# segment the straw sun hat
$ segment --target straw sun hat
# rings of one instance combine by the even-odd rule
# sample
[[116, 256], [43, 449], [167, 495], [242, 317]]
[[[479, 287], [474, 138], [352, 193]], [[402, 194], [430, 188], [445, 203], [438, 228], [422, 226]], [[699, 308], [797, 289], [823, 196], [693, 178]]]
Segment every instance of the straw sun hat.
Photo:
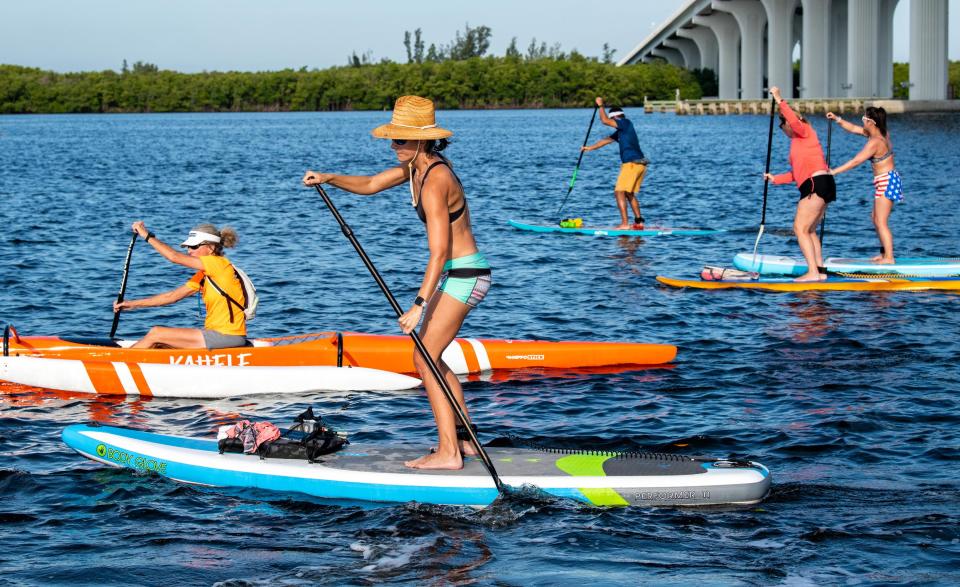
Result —
[[437, 126], [435, 119], [434, 105], [431, 100], [417, 96], [401, 96], [396, 100], [390, 123], [375, 128], [372, 132], [373, 137], [390, 139], [427, 140], [441, 139], [452, 136], [452, 132]]

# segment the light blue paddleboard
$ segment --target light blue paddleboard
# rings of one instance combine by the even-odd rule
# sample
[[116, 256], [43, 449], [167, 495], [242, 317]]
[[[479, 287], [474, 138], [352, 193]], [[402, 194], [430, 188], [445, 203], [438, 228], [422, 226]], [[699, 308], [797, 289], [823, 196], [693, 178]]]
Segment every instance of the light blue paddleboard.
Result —
[[[467, 458], [461, 470], [428, 470], [407, 468], [403, 463], [426, 453], [426, 447], [351, 444], [312, 463], [304, 459], [260, 458], [257, 454], [219, 453], [217, 440], [166, 435], [125, 428], [94, 425], [70, 425], [62, 431], [63, 443], [87, 458], [110, 466], [157, 474], [182, 482], [218, 487], [253, 488], [270, 491], [297, 492], [327, 499], [385, 502], [416, 502], [479, 507], [488, 505], [499, 495], [491, 477], [479, 458]], [[770, 474], [764, 466], [749, 461], [733, 461], [669, 454], [583, 452], [513, 448], [486, 448], [503, 484], [516, 488], [530, 484], [551, 495], [572, 499], [596, 506], [752, 504], [764, 499], [770, 487]]]
[[[885, 265], [872, 262], [868, 259], [840, 258], [829, 258], [825, 260], [825, 270], [830, 273], [873, 274], [892, 274], [922, 277], [944, 277], [960, 275], [960, 258], [908, 257], [900, 257], [895, 264]], [[755, 261], [753, 253], [738, 253], [732, 262], [736, 268], [745, 271], [757, 272], [763, 275], [777, 275], [800, 276], [808, 270], [805, 260], [786, 256], [766, 255], [756, 255]]]
[[509, 224], [515, 228], [522, 230], [543, 233], [554, 233], [577, 234], [597, 236], [704, 236], [727, 232], [721, 229], [682, 228], [655, 227], [641, 230], [629, 229], [619, 229], [612, 227], [594, 227], [566, 228], [555, 225], [533, 225], [512, 220], [508, 220]]

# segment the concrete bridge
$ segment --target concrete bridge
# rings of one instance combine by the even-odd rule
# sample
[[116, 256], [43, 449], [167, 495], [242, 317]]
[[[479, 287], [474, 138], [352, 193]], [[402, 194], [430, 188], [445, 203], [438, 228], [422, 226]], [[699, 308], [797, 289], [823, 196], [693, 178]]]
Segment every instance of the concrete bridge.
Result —
[[[708, 68], [717, 73], [720, 99], [761, 99], [769, 86], [779, 86], [785, 98], [824, 98], [828, 97], [889, 98], [893, 93], [893, 15], [899, 0], [691, 0], [620, 61], [619, 65], [650, 61], [658, 58], [689, 69]], [[910, 2], [910, 100], [942, 100], [947, 98], [948, 0], [905, 0]], [[798, 42], [801, 51], [799, 96], [794, 96], [793, 55]]]

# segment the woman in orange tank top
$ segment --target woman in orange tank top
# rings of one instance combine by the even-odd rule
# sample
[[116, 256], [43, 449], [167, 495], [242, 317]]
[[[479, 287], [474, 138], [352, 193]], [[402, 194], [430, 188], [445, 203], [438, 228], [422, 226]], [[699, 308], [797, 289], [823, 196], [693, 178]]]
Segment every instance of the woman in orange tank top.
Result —
[[147, 229], [143, 221], [133, 222], [132, 229], [168, 261], [196, 270], [192, 278], [176, 289], [142, 299], [114, 303], [114, 312], [126, 310], [169, 305], [199, 292], [206, 306], [206, 321], [203, 329], [154, 326], [145, 337], [134, 344], [132, 348], [205, 348], [210, 349], [246, 346], [246, 318], [242, 306], [245, 302], [243, 289], [231, 263], [223, 255], [223, 247], [234, 247], [238, 239], [235, 229], [225, 227], [221, 230], [210, 224], [203, 224], [193, 229], [181, 245], [188, 250], [183, 254], [163, 242]]

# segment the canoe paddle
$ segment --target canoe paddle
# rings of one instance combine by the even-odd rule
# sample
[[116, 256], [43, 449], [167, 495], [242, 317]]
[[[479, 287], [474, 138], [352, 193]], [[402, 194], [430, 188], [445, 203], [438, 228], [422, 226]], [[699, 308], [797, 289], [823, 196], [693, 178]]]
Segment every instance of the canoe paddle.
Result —
[[[832, 120], [828, 119], [827, 141], [826, 154], [826, 161], [828, 169], [831, 168], [831, 155], [832, 129], [833, 125]], [[827, 210], [825, 206], [819, 229], [819, 240], [822, 248], [823, 241], [825, 230], [825, 222]]]
[[[556, 214], [558, 217], [574, 187], [580, 165], [585, 151], [581, 148], [577, 162], [571, 178], [569, 182], [568, 190]], [[595, 105], [585, 138], [582, 146], [585, 147], [589, 139], [591, 130], [596, 117], [599, 106]]]
[[776, 111], [776, 104], [775, 99], [771, 99], [771, 105], [768, 134], [768, 140], [764, 181], [762, 212], [760, 227], [755, 243], [753, 254], [752, 266], [756, 267], [756, 260], [759, 243], [765, 227], [765, 218], [769, 180], [767, 177], [770, 171], [770, 166], [772, 146], [772, 139], [774, 124], [774, 118]]
[[[122, 303], [124, 299], [127, 284], [129, 268], [131, 263], [133, 249], [138, 236], [137, 232], [134, 230], [126, 255], [120, 289], [117, 298], [117, 303]], [[118, 309], [114, 314], [112, 325], [110, 332], [109, 338], [113, 339], [116, 333], [118, 327], [120, 315], [120, 311]]]
[[[412, 330], [409, 334], [413, 340], [417, 349], [428, 365], [432, 375], [437, 382], [460, 423], [464, 426], [471, 441], [477, 449], [480, 457], [491, 476], [498, 491], [504, 493], [504, 486], [491, 460], [480, 443], [473, 429], [449, 387], [416, 331]], [[335, 218], [344, 234], [358, 253], [361, 259], [382, 291], [398, 317], [403, 315], [402, 309], [350, 228], [346, 223], [321, 185], [315, 185], [317, 191]]]

